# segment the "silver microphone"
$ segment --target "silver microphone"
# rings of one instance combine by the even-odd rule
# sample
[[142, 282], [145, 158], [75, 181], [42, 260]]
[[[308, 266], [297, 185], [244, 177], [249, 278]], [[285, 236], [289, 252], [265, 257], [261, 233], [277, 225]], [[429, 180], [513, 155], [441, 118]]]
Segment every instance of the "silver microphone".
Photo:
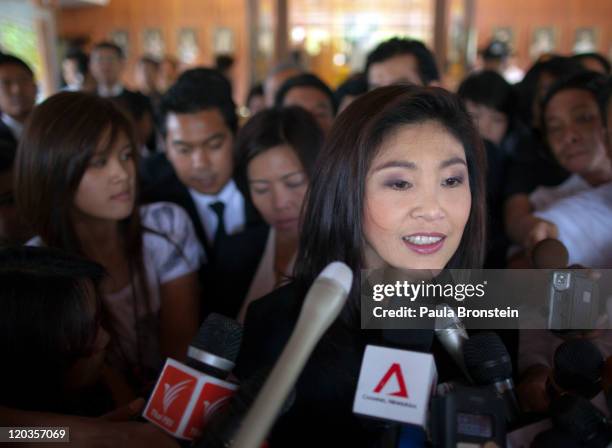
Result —
[[446, 304], [439, 304], [436, 308], [435, 333], [438, 339], [456, 363], [461, 369], [468, 381], [473, 384], [474, 382], [469, 374], [465, 364], [463, 352], [465, 343], [469, 338], [463, 322], [458, 318], [453, 308]]

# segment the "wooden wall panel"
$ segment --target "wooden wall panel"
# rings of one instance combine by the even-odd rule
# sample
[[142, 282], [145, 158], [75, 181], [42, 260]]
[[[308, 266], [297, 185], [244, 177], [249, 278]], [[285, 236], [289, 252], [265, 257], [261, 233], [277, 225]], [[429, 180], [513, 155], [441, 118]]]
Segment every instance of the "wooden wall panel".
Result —
[[494, 27], [510, 27], [514, 30], [515, 38], [515, 47], [519, 64], [523, 67], [528, 67], [531, 62], [529, 51], [533, 31], [539, 27], [554, 27], [559, 34], [559, 45], [558, 52], [563, 53], [571, 53], [576, 28], [585, 27], [595, 27], [600, 31], [598, 51], [611, 57], [612, 43], [612, 0], [476, 0], [475, 23], [478, 35], [478, 48], [482, 48], [490, 40]]
[[[257, 0], [111, 0], [107, 7], [88, 7], [61, 10], [58, 15], [58, 30], [61, 37], [89, 36], [91, 42], [107, 39], [113, 30], [124, 29], [129, 32], [130, 50], [126, 80], [128, 84], [133, 80], [133, 64], [143, 52], [142, 43], [142, 33], [145, 28], [158, 28], [162, 30], [167, 52], [172, 54], [176, 52], [178, 30], [182, 27], [197, 28], [200, 51], [200, 64], [211, 65], [214, 57], [213, 50], [214, 31], [216, 27], [227, 27], [233, 31], [236, 62], [233, 79], [236, 102], [242, 103], [248, 90], [251, 65], [249, 58], [248, 2]], [[490, 38], [495, 27], [510, 27], [514, 30], [516, 51], [519, 65], [524, 68], [530, 66], [529, 48], [534, 28], [548, 26], [555, 27], [559, 34], [559, 51], [565, 53], [571, 52], [576, 27], [596, 27], [599, 31], [599, 51], [610, 56], [612, 44], [612, 0], [475, 0], [475, 23], [479, 48], [483, 47]]]
[[249, 75], [247, 15], [246, 0], [111, 0], [108, 6], [103, 7], [91, 6], [61, 10], [58, 15], [58, 33], [61, 38], [88, 36], [91, 43], [107, 39], [114, 30], [126, 30], [129, 34], [129, 52], [125, 80], [127, 86], [132, 83], [135, 63], [143, 53], [142, 35], [145, 28], [159, 28], [162, 32], [167, 53], [176, 55], [177, 37], [179, 29], [184, 27], [195, 28], [198, 32], [198, 42], [200, 50], [199, 64], [212, 65], [214, 56], [213, 41], [215, 27], [227, 27], [233, 31], [234, 55], [236, 62], [233, 75], [234, 93], [235, 99], [239, 104], [243, 102], [248, 91]]

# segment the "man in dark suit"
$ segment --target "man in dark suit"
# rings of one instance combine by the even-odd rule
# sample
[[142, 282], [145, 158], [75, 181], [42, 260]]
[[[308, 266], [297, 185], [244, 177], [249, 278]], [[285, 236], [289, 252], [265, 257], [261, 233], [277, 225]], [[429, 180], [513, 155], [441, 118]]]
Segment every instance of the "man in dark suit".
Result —
[[12, 143], [17, 144], [21, 134], [24, 124], [34, 107], [36, 98], [37, 88], [35, 83], [33, 71], [24, 61], [12, 55], [4, 54], [0, 54], [0, 139]]
[[170, 201], [182, 206], [192, 218], [196, 232], [207, 253], [208, 261], [203, 270], [203, 314], [213, 311], [235, 318], [247, 292], [264, 249], [267, 229], [261, 223], [261, 219], [249, 200], [238, 189], [232, 177], [234, 168], [233, 143], [238, 121], [229, 83], [218, 71], [199, 68], [185, 72], [161, 99], [166, 149], [166, 153], [152, 156], [143, 162], [141, 172], [143, 197], [146, 202], [161, 201]]
[[[143, 119], [148, 119], [153, 122], [153, 109], [150, 100], [143, 94], [126, 89], [120, 80], [125, 64], [124, 54], [120, 47], [113, 43], [104, 41], [95, 45], [91, 51], [89, 67], [92, 76], [97, 83], [97, 95], [107, 98], [113, 99], [127, 114], [131, 115], [137, 125], [137, 129], [140, 133]], [[154, 134], [149, 126], [148, 135], [138, 136], [141, 140], [145, 141], [148, 150], [155, 151], [155, 143]]]

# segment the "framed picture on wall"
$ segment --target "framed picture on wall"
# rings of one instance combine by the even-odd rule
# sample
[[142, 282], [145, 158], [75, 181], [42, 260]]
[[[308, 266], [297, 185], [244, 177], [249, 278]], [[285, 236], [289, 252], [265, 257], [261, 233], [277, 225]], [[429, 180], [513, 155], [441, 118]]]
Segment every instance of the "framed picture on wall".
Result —
[[224, 27], [218, 27], [214, 29], [213, 46], [213, 54], [232, 54], [234, 51], [234, 37], [233, 32], [230, 28]]
[[574, 53], [578, 54], [581, 53], [585, 53], [596, 52], [598, 48], [599, 31], [595, 28], [587, 27], [576, 28], [575, 32], [573, 46], [572, 48]]
[[495, 40], [505, 42], [508, 46], [512, 52], [516, 48], [515, 43], [516, 45], [516, 35], [514, 29], [511, 27], [503, 26], [505, 27], [494, 27], [491, 36], [491, 40]]
[[163, 37], [162, 32], [159, 28], [148, 28], [143, 31], [143, 52], [146, 54], [154, 57], [160, 59], [164, 56], [165, 50], [165, 45]]
[[128, 30], [118, 29], [111, 32], [109, 37], [111, 41], [121, 48], [125, 58], [129, 57], [129, 35]]
[[199, 56], [198, 34], [196, 29], [192, 28], [182, 28], [178, 30], [177, 45], [177, 56], [181, 63], [188, 64], [192, 64], [196, 62]]
[[529, 51], [530, 57], [534, 60], [545, 54], [552, 53], [558, 49], [559, 35], [558, 30], [553, 27], [538, 27], [533, 30]]

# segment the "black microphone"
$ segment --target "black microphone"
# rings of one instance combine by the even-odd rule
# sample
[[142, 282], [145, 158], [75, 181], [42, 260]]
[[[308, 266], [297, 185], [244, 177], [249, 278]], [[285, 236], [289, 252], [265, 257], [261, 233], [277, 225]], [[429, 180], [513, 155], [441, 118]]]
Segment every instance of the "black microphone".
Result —
[[562, 391], [580, 395], [590, 400], [596, 396], [602, 389], [602, 370], [604, 363], [603, 357], [599, 349], [590, 341], [583, 338], [567, 340], [556, 349], [554, 356], [554, 361], [553, 378], [555, 385], [559, 387]]
[[510, 356], [505, 346], [497, 334], [493, 333], [477, 333], [464, 343], [464, 358], [467, 369], [471, 377], [477, 385], [491, 386], [504, 401], [507, 420], [510, 426], [517, 423], [520, 414], [520, 410], [514, 390], [514, 386], [512, 378], [512, 365]]
[[206, 423], [214, 414], [227, 403], [238, 387], [237, 383], [226, 380], [234, 366], [240, 348], [243, 330], [239, 323], [222, 315], [213, 313], [205, 320], [188, 349], [186, 364], [168, 357], [143, 413], [143, 417], [175, 437], [190, 440], [199, 438]]
[[607, 447], [612, 441], [612, 432], [609, 420], [588, 400], [582, 396], [570, 395], [564, 395], [553, 402], [552, 409], [553, 422], [556, 428], [570, 435], [581, 447], [598, 448]]
[[211, 313], [205, 320], [194, 339], [188, 348], [186, 364], [199, 371], [220, 379], [226, 379], [232, 370], [240, 350], [243, 333], [243, 326], [235, 320], [216, 313]]

